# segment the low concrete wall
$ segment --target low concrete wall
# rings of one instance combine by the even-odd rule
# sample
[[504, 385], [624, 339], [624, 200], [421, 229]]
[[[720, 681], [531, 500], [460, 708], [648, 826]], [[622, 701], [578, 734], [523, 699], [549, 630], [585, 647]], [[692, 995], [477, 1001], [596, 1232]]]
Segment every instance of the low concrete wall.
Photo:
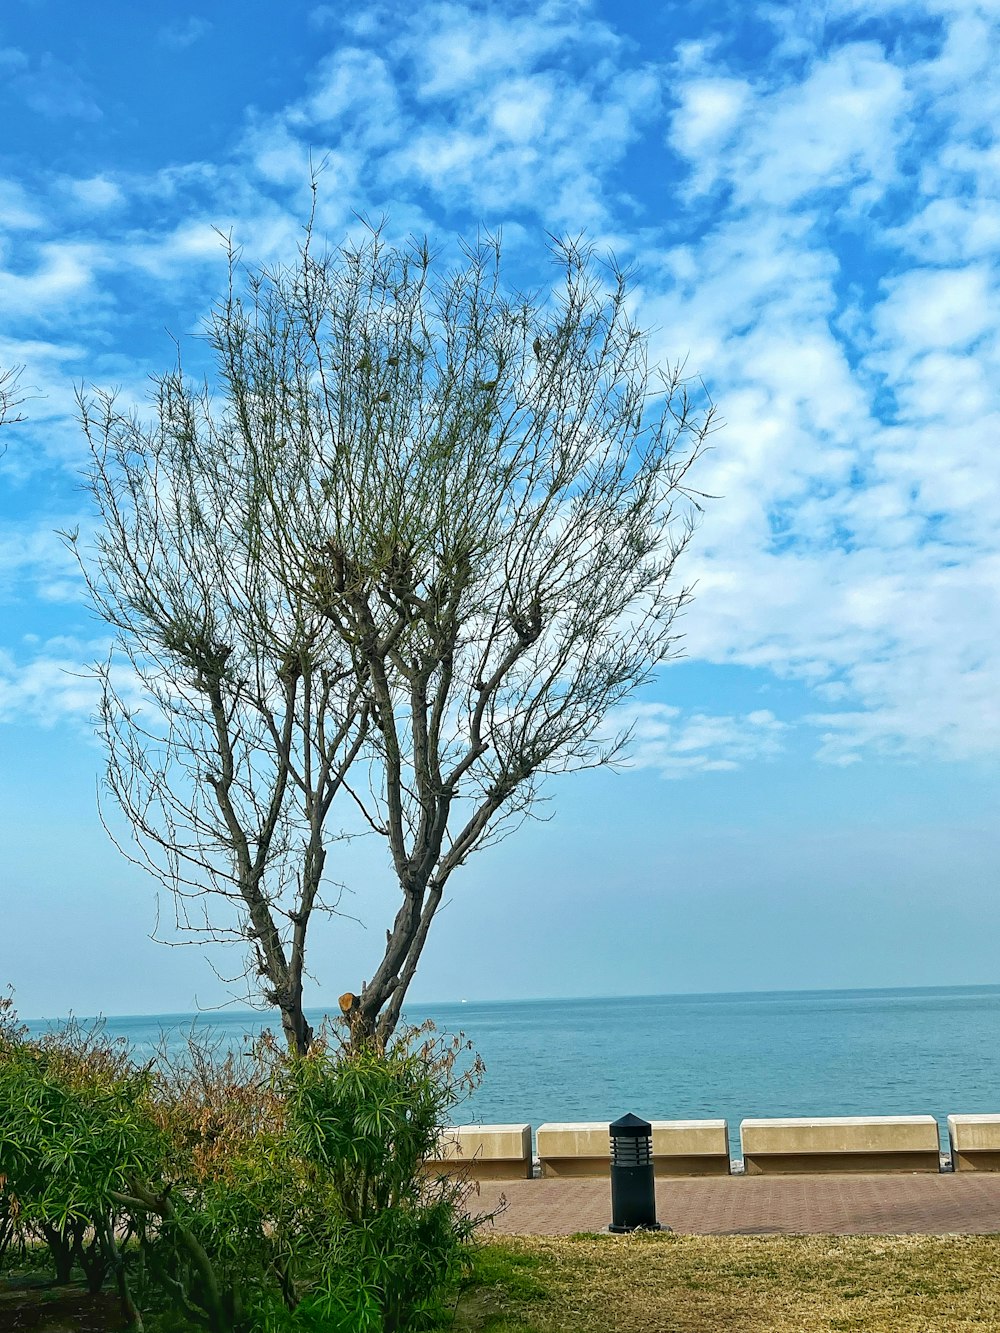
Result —
[[938, 1127], [933, 1115], [915, 1116], [830, 1117], [826, 1118], [746, 1119], [741, 1124], [740, 1135], [746, 1171], [749, 1175], [770, 1174], [940, 1171]]
[[[938, 1129], [934, 1116], [890, 1116], [746, 1119], [739, 1128], [746, 1174], [873, 1173], [937, 1172], [940, 1168]], [[456, 1126], [443, 1132], [437, 1155], [423, 1164], [427, 1172], [440, 1173], [451, 1169], [482, 1180], [528, 1178], [532, 1176], [531, 1129], [528, 1124]], [[726, 1120], [651, 1121], [654, 1169], [658, 1178], [728, 1175], [731, 1170]], [[610, 1162], [609, 1125], [602, 1122], [548, 1122], [537, 1129], [537, 1152], [543, 1177], [608, 1177]], [[948, 1124], [955, 1170], [1000, 1172], [1000, 1115], [949, 1115]]]
[[446, 1174], [450, 1171], [459, 1172], [472, 1178], [485, 1180], [531, 1178], [533, 1165], [532, 1158], [531, 1127], [527, 1123], [451, 1127], [441, 1132], [436, 1157], [424, 1161], [424, 1170], [433, 1174]]
[[[725, 1120], [686, 1121], [652, 1121], [653, 1163], [656, 1177], [714, 1175], [728, 1175], [730, 1170], [728, 1132]], [[610, 1165], [610, 1138], [608, 1122], [564, 1122], [543, 1124], [537, 1131], [537, 1150], [543, 1176], [608, 1177]]]
[[685, 1176], [728, 1175], [731, 1169], [727, 1122], [723, 1119], [703, 1120], [652, 1121], [653, 1161], [657, 1176]]
[[947, 1119], [953, 1166], [955, 1170], [1000, 1172], [1000, 1114], [985, 1114], [949, 1115]]
[[559, 1122], [540, 1125], [536, 1135], [537, 1150], [543, 1176], [607, 1176], [610, 1163], [610, 1142], [607, 1122]]

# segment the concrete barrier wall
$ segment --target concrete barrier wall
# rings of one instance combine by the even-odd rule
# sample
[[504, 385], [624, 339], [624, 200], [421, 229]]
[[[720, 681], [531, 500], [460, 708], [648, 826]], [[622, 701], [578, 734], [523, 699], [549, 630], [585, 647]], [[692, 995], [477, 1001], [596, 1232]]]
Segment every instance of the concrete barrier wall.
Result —
[[825, 1118], [745, 1119], [741, 1124], [741, 1142], [747, 1175], [770, 1174], [940, 1171], [938, 1124], [933, 1115], [916, 1116], [831, 1117]]
[[424, 1161], [424, 1169], [433, 1174], [446, 1174], [450, 1171], [458, 1171], [474, 1179], [503, 1179], [530, 1178], [533, 1172], [531, 1126], [525, 1123], [513, 1124], [449, 1127], [441, 1132], [435, 1157]]
[[670, 1176], [685, 1176], [728, 1175], [731, 1169], [728, 1129], [725, 1119], [652, 1121], [653, 1159], [657, 1175]]
[[969, 1114], [965, 1115], [949, 1115], [947, 1119], [953, 1166], [956, 1171], [1000, 1171], [1000, 1115]]
[[[727, 1125], [724, 1120], [699, 1121], [652, 1121], [653, 1163], [657, 1176], [729, 1175], [730, 1165]], [[608, 1122], [563, 1122], [543, 1124], [537, 1131], [537, 1150], [543, 1176], [608, 1176], [610, 1164], [610, 1138]]]
[[[769, 1174], [935, 1172], [940, 1169], [938, 1126], [934, 1116], [888, 1116], [744, 1119], [740, 1127], [740, 1142], [747, 1175]], [[454, 1126], [442, 1132], [437, 1155], [424, 1164], [429, 1173], [456, 1170], [479, 1180], [529, 1178], [533, 1175], [531, 1128], [528, 1124]], [[719, 1176], [730, 1173], [730, 1148], [726, 1120], [652, 1121], [653, 1161], [656, 1177]], [[541, 1125], [537, 1132], [537, 1155], [543, 1177], [608, 1177], [610, 1164], [609, 1123], [603, 1122], [554, 1122]], [[954, 1169], [965, 1171], [1000, 1171], [1000, 1115], [949, 1115], [948, 1125]]]
[[535, 1136], [542, 1176], [606, 1176], [610, 1165], [610, 1144], [608, 1122], [557, 1122], [540, 1125]]

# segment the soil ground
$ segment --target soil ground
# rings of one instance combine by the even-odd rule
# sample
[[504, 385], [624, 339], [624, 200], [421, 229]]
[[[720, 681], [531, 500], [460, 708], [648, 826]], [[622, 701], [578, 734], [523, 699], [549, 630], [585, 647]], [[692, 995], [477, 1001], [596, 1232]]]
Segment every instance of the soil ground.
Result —
[[0, 1278], [0, 1333], [114, 1333], [125, 1328], [116, 1294], [108, 1291], [91, 1296], [79, 1283], [57, 1284], [50, 1280], [16, 1273]]

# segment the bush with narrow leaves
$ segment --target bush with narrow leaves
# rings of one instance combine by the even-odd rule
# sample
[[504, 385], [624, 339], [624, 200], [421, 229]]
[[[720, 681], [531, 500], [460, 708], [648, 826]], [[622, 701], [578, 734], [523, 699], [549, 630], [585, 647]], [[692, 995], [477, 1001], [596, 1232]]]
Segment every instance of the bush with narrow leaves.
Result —
[[284, 1072], [287, 1130], [295, 1155], [312, 1167], [325, 1195], [326, 1211], [312, 1220], [313, 1234], [325, 1259], [318, 1283], [305, 1299], [299, 1318], [319, 1319], [323, 1326], [386, 1333], [424, 1327], [441, 1317], [444, 1297], [452, 1291], [463, 1268], [474, 1223], [465, 1209], [469, 1186], [458, 1176], [428, 1176], [421, 1164], [434, 1155], [437, 1138], [451, 1108], [478, 1082], [483, 1069], [477, 1060], [466, 1072], [456, 1072], [458, 1057], [467, 1047], [460, 1039], [443, 1043], [426, 1027], [406, 1031], [385, 1047], [376, 1042], [330, 1048], [319, 1042], [306, 1058], [287, 1063]]
[[473, 1223], [466, 1211], [467, 1186], [453, 1176], [433, 1178], [422, 1167], [451, 1108], [482, 1075], [479, 1061], [457, 1073], [465, 1042], [437, 1040], [429, 1026], [406, 1033], [388, 1046], [343, 1044], [327, 1032], [306, 1057], [290, 1057], [265, 1036], [239, 1056], [190, 1041], [184, 1056], [135, 1065], [125, 1045], [74, 1025], [34, 1040], [16, 1024], [11, 1004], [0, 1001], [0, 1249], [14, 1237], [45, 1240], [60, 1280], [79, 1266], [94, 1291], [113, 1273], [128, 1326], [143, 1329], [143, 1315], [177, 1319], [213, 1333], [285, 1333], [342, 1329], [357, 1333], [406, 1333], [438, 1322], [463, 1268]]

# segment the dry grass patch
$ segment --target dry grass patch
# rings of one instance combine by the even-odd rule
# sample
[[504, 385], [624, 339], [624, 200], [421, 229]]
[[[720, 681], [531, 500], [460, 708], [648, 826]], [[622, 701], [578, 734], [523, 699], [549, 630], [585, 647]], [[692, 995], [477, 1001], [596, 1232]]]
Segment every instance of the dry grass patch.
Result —
[[1000, 1238], [979, 1236], [793, 1237], [704, 1237], [638, 1234], [626, 1237], [588, 1236], [570, 1238], [520, 1237], [487, 1242], [480, 1253], [476, 1281], [460, 1302], [456, 1327], [466, 1333], [816, 1333], [976, 1333], [1000, 1329]]

